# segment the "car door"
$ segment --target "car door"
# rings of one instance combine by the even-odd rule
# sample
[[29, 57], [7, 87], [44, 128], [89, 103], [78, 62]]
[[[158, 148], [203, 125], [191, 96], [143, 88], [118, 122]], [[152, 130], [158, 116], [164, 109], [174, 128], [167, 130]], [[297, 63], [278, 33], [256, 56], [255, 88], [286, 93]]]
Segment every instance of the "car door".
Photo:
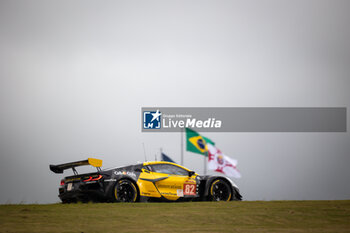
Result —
[[140, 192], [140, 194], [141, 196], [152, 197], [160, 198], [161, 196], [154, 183], [155, 181], [153, 173], [151, 170], [150, 166], [143, 166], [141, 170], [141, 172], [139, 178], [137, 182]]
[[196, 185], [195, 174], [189, 178], [189, 172], [186, 170], [178, 166], [170, 164], [155, 164], [150, 166], [151, 168], [154, 179], [156, 180], [155, 185], [159, 192], [162, 196], [169, 200], [176, 200], [183, 196], [185, 198], [194, 197], [197, 195], [196, 189]]

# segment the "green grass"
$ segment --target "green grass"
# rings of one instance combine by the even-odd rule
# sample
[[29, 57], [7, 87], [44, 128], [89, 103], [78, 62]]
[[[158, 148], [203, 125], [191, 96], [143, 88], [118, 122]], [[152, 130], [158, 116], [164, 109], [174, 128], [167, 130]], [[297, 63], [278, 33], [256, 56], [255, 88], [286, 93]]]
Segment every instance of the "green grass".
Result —
[[0, 232], [82, 232], [86, 233], [93, 232], [311, 232], [350, 232], [350, 201], [249, 201], [241, 202], [218, 202], [160, 203], [140, 203], [130, 204], [126, 203], [80, 204], [17, 205], [0, 205]]

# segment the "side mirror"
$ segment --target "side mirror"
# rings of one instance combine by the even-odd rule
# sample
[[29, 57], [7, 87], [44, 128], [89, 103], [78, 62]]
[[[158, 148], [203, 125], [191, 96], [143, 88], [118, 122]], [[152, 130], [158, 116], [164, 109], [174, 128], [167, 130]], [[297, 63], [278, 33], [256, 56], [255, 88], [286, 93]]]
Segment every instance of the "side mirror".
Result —
[[194, 171], [189, 171], [188, 174], [189, 177], [193, 176], [195, 173]]
[[141, 172], [139, 173], [143, 172], [150, 173], [150, 171], [144, 168], [143, 169], [139, 168], [134, 169], [135, 172]]

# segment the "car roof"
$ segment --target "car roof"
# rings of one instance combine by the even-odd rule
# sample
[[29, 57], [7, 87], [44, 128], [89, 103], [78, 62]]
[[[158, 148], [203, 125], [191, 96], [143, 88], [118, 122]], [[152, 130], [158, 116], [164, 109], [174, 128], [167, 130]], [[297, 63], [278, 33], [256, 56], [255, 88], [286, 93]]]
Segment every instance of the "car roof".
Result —
[[188, 171], [190, 171], [189, 169], [182, 166], [178, 164], [170, 162], [162, 161], [151, 161], [149, 162], [144, 162], [143, 165], [145, 166], [149, 165], [164, 164], [174, 165], [182, 168]]

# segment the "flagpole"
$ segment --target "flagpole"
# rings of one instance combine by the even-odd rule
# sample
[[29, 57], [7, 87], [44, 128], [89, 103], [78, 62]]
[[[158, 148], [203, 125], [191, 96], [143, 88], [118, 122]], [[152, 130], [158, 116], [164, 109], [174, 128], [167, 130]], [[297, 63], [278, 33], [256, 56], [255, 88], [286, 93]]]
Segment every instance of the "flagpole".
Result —
[[144, 154], [145, 162], [147, 162], [147, 158], [146, 153], [144, 142], [142, 143], [143, 145]]
[[163, 160], [162, 152], [163, 154], [162, 149], [160, 146], [160, 161], [164, 161]]
[[206, 175], [207, 169], [207, 164], [206, 160], [207, 162], [208, 151], [205, 152], [204, 161], [204, 175]]
[[181, 164], [183, 167], [184, 163], [184, 158], [183, 157], [184, 155], [183, 150], [184, 152], [183, 143], [183, 134], [184, 128], [181, 128], [180, 135], [181, 133]]

